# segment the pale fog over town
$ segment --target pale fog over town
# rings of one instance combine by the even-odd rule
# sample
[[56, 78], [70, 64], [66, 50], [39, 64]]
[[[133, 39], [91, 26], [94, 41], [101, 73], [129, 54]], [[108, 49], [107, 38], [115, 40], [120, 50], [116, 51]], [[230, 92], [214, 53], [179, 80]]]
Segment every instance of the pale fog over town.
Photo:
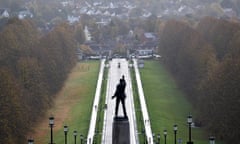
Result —
[[58, 0], [38, 0], [40, 1], [32, 0], [1, 0], [1, 5], [0, 9], [1, 19], [16, 16], [21, 19], [28, 18], [38, 18], [40, 17], [49, 23], [53, 22], [55, 20], [69, 21], [69, 23], [73, 23], [79, 21], [82, 15], [87, 15], [95, 18], [97, 22], [107, 24], [115, 17], [120, 19], [125, 20], [132, 18], [143, 18], [155, 17], [165, 19], [187, 17], [198, 18], [206, 16], [211, 16], [219, 18], [225, 18], [234, 17], [239, 18], [239, 2], [236, 0], [204, 0], [200, 1], [194, 0], [152, 0], [148, 1], [140, 0], [133, 0], [129, 1], [125, 0], [121, 1], [95, 0], [84, 1], [78, 0], [68, 0], [64, 1]]

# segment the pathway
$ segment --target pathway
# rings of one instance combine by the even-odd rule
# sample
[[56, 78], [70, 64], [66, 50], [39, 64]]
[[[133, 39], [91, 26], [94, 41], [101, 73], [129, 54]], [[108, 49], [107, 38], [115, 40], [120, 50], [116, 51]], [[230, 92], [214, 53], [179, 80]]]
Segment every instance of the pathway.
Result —
[[[128, 67], [128, 63], [126, 59], [113, 59], [113, 60], [109, 62], [109, 69], [108, 80], [106, 96], [106, 102], [107, 108], [105, 111], [104, 118], [104, 122], [102, 140], [102, 144], [111, 144], [112, 142], [112, 126], [115, 109], [115, 98], [113, 101], [110, 97], [114, 94], [115, 90], [120, 78], [124, 75], [127, 84], [125, 92], [126, 92], [127, 97], [125, 102], [126, 104], [127, 116], [128, 114], [130, 129], [130, 140], [131, 144], [136, 144], [140, 143], [138, 141], [137, 130], [135, 114], [133, 96], [132, 91], [132, 87], [129, 69]], [[120, 103], [119, 108], [118, 116], [119, 115], [123, 115], [122, 109], [122, 105]], [[120, 63], [122, 67], [118, 68], [118, 67], [118, 63]]]
[[105, 59], [103, 60], [101, 60], [100, 70], [98, 78], [96, 91], [95, 93], [94, 102], [93, 104], [91, 118], [89, 128], [87, 140], [87, 144], [91, 144], [93, 143], [93, 139], [95, 132], [96, 122], [97, 118], [98, 106], [100, 98], [101, 91], [101, 87], [103, 78], [104, 66], [105, 66], [104, 62], [105, 64]]
[[142, 85], [140, 75], [138, 68], [137, 61], [138, 60], [134, 59], [134, 66], [136, 78], [138, 88], [138, 92], [140, 101], [141, 108], [144, 122], [145, 132], [147, 139], [147, 143], [149, 144], [153, 144], [153, 138], [152, 134], [151, 125], [147, 109], [145, 98]]

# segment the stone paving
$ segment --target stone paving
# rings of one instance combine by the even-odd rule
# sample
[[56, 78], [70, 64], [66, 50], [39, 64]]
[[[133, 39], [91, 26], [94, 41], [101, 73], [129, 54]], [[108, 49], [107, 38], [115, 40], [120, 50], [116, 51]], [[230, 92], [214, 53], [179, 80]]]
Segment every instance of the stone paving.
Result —
[[[119, 82], [119, 80], [124, 74], [127, 85], [125, 91], [127, 96], [125, 102], [127, 113], [129, 119], [130, 129], [130, 140], [131, 144], [136, 144], [138, 143], [137, 130], [135, 114], [133, 98], [131, 81], [130, 74], [128, 66], [128, 61], [125, 59], [113, 59], [109, 64], [108, 85], [107, 83], [106, 101], [107, 109], [105, 110], [104, 121], [104, 125], [102, 139], [102, 144], [111, 144], [112, 142], [112, 125], [115, 109], [115, 99], [111, 99], [111, 97], [114, 93], [117, 85]], [[123, 116], [122, 107], [121, 103], [119, 106], [119, 110], [118, 115]], [[118, 68], [118, 63], [120, 63], [120, 68]]]

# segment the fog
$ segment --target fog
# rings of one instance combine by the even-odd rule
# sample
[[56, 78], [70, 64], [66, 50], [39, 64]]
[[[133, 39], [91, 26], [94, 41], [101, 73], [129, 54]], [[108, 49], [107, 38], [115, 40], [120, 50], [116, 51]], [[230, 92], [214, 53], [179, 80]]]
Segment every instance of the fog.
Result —
[[201, 1], [197, 0], [133, 0], [112, 1], [108, 0], [91, 0], [87, 1], [79, 0], [53, 0], [49, 1], [45, 0], [0, 0], [1, 9], [7, 9], [11, 16], [17, 16], [20, 12], [24, 11], [26, 12], [23, 18], [31, 17], [28, 15], [32, 15], [31, 18], [41, 19], [44, 23], [58, 20], [67, 20], [71, 23], [79, 20], [82, 15], [87, 15], [99, 18], [100, 22], [103, 19], [110, 19], [116, 17], [121, 19], [134, 18], [147, 18], [153, 16], [164, 19], [186, 17], [201, 18], [206, 16], [210, 16], [220, 18], [225, 18], [234, 17], [239, 18], [240, 14], [240, 10], [238, 9], [240, 6], [240, 2], [237, 0], [205, 0]]

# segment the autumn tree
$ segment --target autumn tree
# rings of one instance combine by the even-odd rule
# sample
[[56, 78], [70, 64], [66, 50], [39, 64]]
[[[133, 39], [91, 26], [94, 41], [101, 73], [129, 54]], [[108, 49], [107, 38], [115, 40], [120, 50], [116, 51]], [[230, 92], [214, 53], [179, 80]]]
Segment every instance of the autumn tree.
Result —
[[182, 22], [172, 20], [172, 21], [167, 22], [160, 36], [159, 49], [160, 54], [163, 56], [162, 59], [165, 64], [169, 69], [176, 77], [181, 86], [185, 91], [191, 95], [195, 93], [198, 87], [198, 83], [200, 83], [202, 78], [208, 73], [208, 67], [210, 67], [216, 63], [214, 51], [212, 47], [205, 42], [197, 32], [186, 24]]
[[44, 37], [41, 38], [40, 43], [40, 47], [43, 51], [39, 57], [45, 66], [44, 71], [47, 76], [47, 82], [51, 87], [50, 86], [50, 91], [55, 93], [57, 89], [58, 89], [62, 86], [61, 85], [60, 81], [62, 81], [66, 78], [67, 74], [71, 68], [75, 65], [76, 61], [76, 47], [77, 45], [75, 40], [73, 36], [73, 33], [71, 28], [65, 24], [61, 25], [60, 25], [53, 30]]
[[[57, 91], [59, 91], [72, 67], [76, 64], [76, 49], [77, 43], [76, 30], [74, 26], [70, 26], [67, 24], [61, 24], [48, 33], [44, 34], [40, 33], [31, 21], [27, 20], [21, 20], [14, 18], [9, 20], [5, 27], [4, 27], [0, 33], [0, 111], [1, 123], [0, 132], [0, 143], [4, 143], [13, 144], [26, 142], [25, 134], [29, 131], [36, 120], [40, 118], [49, 107]], [[80, 29], [77, 33], [82, 33]]]
[[16, 79], [11, 72], [6, 68], [0, 68], [0, 118], [1, 116], [0, 125], [1, 125], [0, 130], [0, 143], [9, 143], [7, 144], [23, 143], [24, 139], [24, 135], [26, 131], [27, 121], [24, 121], [25, 117], [21, 101], [22, 97], [22, 92], [18, 83]]
[[215, 48], [217, 56], [218, 59], [221, 60], [224, 58], [225, 54], [229, 52], [230, 47], [229, 45], [236, 32], [240, 30], [240, 24], [233, 22], [225, 20], [221, 20], [209, 17], [205, 17], [207, 18], [202, 19], [198, 25], [197, 29], [207, 41], [209, 43]]
[[240, 99], [239, 95], [240, 93], [239, 86], [240, 75], [239, 77], [240, 67], [240, 59], [235, 57], [236, 58], [226, 58], [209, 76], [207, 80], [203, 84], [201, 90], [202, 94], [199, 100], [200, 103], [199, 106], [202, 116], [201, 118], [208, 130], [215, 134], [218, 137], [230, 143], [237, 143], [239, 139], [238, 137], [240, 133], [239, 134], [238, 125], [240, 124], [238, 118], [240, 116], [239, 103]]

